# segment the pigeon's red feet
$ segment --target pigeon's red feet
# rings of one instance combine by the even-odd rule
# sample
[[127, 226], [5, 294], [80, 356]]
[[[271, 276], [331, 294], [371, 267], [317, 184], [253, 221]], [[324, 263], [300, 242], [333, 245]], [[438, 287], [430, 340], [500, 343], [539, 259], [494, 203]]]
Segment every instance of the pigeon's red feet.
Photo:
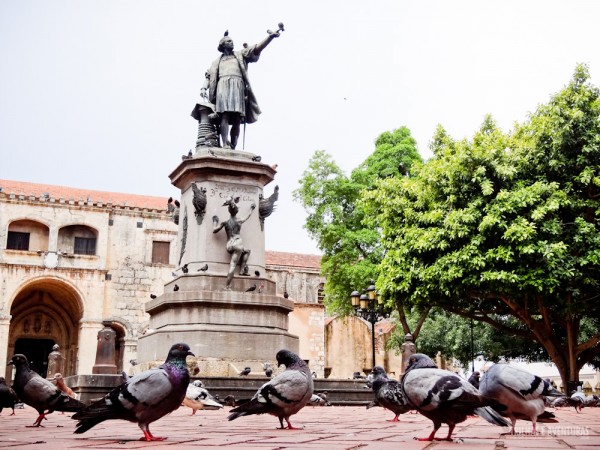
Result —
[[41, 424], [42, 420], [47, 420], [46, 415], [45, 413], [41, 413], [36, 420], [33, 425], [26, 427], [43, 427]]
[[393, 422], [399, 422], [399, 419], [397, 415], [394, 419], [388, 420], [386, 421]]
[[146, 442], [155, 441], [163, 441], [167, 439], [166, 437], [156, 437], [152, 435], [149, 431], [143, 431], [144, 435], [144, 437], [140, 438], [140, 441], [148, 441]]

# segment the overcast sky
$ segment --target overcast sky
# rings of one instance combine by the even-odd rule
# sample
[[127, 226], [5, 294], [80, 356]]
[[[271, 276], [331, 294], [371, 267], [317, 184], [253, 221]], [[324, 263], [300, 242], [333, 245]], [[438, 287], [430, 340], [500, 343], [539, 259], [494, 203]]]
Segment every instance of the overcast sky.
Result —
[[382, 0], [223, 1], [143, 0], [0, 0], [0, 178], [82, 188], [169, 197], [180, 195], [167, 178], [195, 144], [198, 123], [189, 115], [198, 98], [206, 69], [218, 55], [217, 44], [227, 28], [238, 50], [244, 42], [255, 44], [281, 21], [287, 30], [264, 51], [259, 62], [249, 66], [249, 75], [263, 115], [246, 129], [245, 150], [261, 155], [265, 164], [279, 164], [275, 181], [264, 188], [268, 196], [276, 183], [281, 187], [278, 208], [265, 224], [267, 250], [320, 253], [303, 228], [306, 213], [291, 195], [315, 150], [326, 150], [348, 174], [374, 150], [374, 141], [380, 133], [406, 125], [410, 129], [424, 158], [432, 156], [427, 146], [438, 123], [456, 138], [471, 137], [489, 112], [506, 132], [568, 82], [578, 61], [589, 65], [593, 83], [600, 87], [600, 2], [577, 0], [428, 1]]

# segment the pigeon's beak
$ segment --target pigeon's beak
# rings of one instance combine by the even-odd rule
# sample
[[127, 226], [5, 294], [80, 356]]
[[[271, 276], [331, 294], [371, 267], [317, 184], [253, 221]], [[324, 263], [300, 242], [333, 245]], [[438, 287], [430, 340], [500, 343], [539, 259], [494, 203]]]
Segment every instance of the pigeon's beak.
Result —
[[190, 350], [189, 349], [186, 355], [187, 356], [195, 356], [195, 354]]

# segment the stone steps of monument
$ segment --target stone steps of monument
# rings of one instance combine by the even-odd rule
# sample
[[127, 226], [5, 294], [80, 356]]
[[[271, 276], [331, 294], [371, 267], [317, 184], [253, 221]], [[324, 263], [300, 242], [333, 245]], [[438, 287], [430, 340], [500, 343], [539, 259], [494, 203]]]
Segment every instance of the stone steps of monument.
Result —
[[[337, 380], [317, 379], [315, 382], [315, 393], [327, 392], [327, 398], [332, 405], [351, 405], [355, 406], [365, 405], [373, 400], [373, 392], [369, 389], [364, 388], [364, 380]], [[266, 377], [200, 377], [196, 379], [202, 380], [206, 388], [213, 396], [217, 396], [222, 402], [228, 395], [232, 395], [236, 400], [251, 398], [260, 387], [270, 379]]]

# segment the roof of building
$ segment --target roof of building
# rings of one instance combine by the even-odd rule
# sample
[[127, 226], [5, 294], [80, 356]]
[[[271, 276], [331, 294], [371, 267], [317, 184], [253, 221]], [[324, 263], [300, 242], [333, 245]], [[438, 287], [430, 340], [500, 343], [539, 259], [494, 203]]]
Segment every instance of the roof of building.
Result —
[[110, 203], [114, 205], [125, 205], [132, 208], [138, 207], [143, 209], [162, 210], [167, 210], [167, 198], [124, 193], [120, 193], [77, 188], [42, 184], [18, 181], [0, 179], [0, 192], [6, 194], [10, 194], [40, 197], [46, 195], [51, 198], [68, 200], [72, 199], [76, 201], [81, 200], [85, 201], [100, 202], [106, 204]]
[[321, 255], [304, 254], [284, 252], [270, 251], [265, 251], [265, 261], [267, 265], [281, 266], [301, 268], [308, 268], [320, 270], [321, 260]]

